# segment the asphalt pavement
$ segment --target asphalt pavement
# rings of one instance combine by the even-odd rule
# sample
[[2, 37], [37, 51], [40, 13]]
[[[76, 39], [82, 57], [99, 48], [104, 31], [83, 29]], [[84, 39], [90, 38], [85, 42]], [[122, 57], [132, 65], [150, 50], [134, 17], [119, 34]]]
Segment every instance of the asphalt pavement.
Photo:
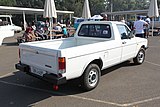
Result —
[[80, 86], [76, 84], [76, 81], [70, 81], [66, 84], [60, 86], [58, 91], [54, 91], [52, 85], [50, 84], [30, 76], [22, 72], [15, 69], [14, 65], [19, 61], [18, 54], [18, 45], [15, 39], [17, 35], [22, 35], [19, 33], [12, 37], [4, 39], [3, 44], [0, 48], [0, 107], [160, 107], [160, 47], [160, 36], [154, 36], [148, 38], [149, 43], [149, 47], [146, 53], [146, 57], [145, 62], [141, 65], [134, 65], [132, 61], [123, 63], [110, 68], [103, 71], [100, 82], [97, 88], [91, 91], [87, 92], [82, 91]]

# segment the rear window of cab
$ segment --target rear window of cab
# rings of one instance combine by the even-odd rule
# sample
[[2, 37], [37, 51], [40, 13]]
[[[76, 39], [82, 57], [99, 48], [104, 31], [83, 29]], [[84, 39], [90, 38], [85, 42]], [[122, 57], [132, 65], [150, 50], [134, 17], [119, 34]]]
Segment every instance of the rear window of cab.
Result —
[[80, 29], [78, 33], [78, 36], [86, 37], [90, 37], [103, 38], [111, 38], [111, 30], [110, 25], [106, 24], [83, 24]]

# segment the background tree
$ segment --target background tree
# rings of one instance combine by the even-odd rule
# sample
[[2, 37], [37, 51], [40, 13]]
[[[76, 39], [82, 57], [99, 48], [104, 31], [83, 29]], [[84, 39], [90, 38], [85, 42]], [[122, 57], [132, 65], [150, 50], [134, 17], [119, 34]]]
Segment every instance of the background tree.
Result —
[[[89, 0], [89, 4], [91, 13], [92, 16], [98, 14], [102, 13], [103, 12], [109, 12], [114, 11], [112, 12], [119, 11], [124, 11], [135, 10], [139, 10], [148, 9], [150, 4], [150, 1], [152, 0]], [[56, 9], [59, 10], [70, 11], [74, 11], [74, 16], [76, 17], [80, 17], [82, 16], [82, 12], [83, 6], [85, 0], [55, 0]], [[35, 8], [39, 8], [43, 9], [44, 8], [45, 0], [0, 0], [0, 6], [14, 6], [18, 7]], [[63, 20], [61, 18], [62, 16], [64, 21], [69, 19], [69, 15], [65, 14], [66, 15], [59, 15], [59, 21]], [[26, 19], [30, 20], [34, 20], [34, 15], [29, 15], [25, 16], [27, 17]], [[14, 19], [16, 20], [21, 19], [22, 21], [22, 15], [14, 15], [15, 17]], [[160, 7], [160, 0], [157, 0], [158, 4], [159, 9]], [[44, 17], [42, 16], [37, 17], [40, 19], [41, 19]], [[114, 18], [118, 18], [119, 16], [115, 16]], [[111, 20], [112, 18], [112, 16], [108, 16], [110, 17]], [[13, 22], [17, 22], [19, 21], [15, 21]], [[124, 17], [122, 16], [120, 16], [120, 17]], [[132, 20], [132, 17], [131, 18]]]
[[105, 11], [106, 11], [105, 8], [104, 0], [89, 0], [90, 2], [90, 7], [91, 13], [92, 15], [99, 14]]
[[[111, 12], [111, 4], [113, 8], [112, 9], [113, 13], [115, 11], [119, 11], [136, 10], [147, 9], [149, 8], [150, 0], [89, 0], [90, 7], [91, 13], [92, 15], [99, 14], [102, 12]], [[74, 16], [79, 17], [81, 17], [82, 14], [83, 4], [85, 0], [55, 0], [56, 8], [57, 10], [61, 10], [74, 11]], [[16, 6], [20, 7], [37, 8], [44, 8], [44, 4], [45, 0], [0, 0], [0, 5], [7, 6]], [[160, 0], [156, 0], [158, 1], [158, 7], [160, 7]]]
[[0, 5], [3, 6], [16, 6], [16, 0], [0, 0]]
[[44, 3], [44, 0], [16, 0], [16, 4], [17, 2], [16, 6], [21, 7], [34, 8], [43, 8], [44, 6], [43, 7]]
[[[148, 0], [105, 0], [106, 7], [106, 11], [110, 12], [111, 10], [111, 5], [113, 5], [113, 12], [116, 11], [120, 11], [135, 10], [148, 9], [149, 7], [150, 1]], [[160, 0], [157, 0], [159, 1], [160, 1]]]
[[[56, 9], [59, 10], [65, 10], [74, 11], [74, 16], [80, 17], [82, 16], [82, 12], [83, 6], [85, 0], [55, 0], [56, 5]], [[101, 12], [105, 11], [105, 7], [104, 0], [89, 0], [90, 10], [92, 15], [96, 14], [100, 14]]]

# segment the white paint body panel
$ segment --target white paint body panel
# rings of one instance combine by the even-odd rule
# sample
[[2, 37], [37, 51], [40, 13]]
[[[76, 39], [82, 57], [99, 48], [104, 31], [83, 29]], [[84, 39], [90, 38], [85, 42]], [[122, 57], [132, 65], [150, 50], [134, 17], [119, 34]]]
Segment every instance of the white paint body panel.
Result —
[[4, 26], [0, 26], [0, 44], [1, 46], [4, 38], [14, 36], [14, 31], [12, 26], [8, 25]]

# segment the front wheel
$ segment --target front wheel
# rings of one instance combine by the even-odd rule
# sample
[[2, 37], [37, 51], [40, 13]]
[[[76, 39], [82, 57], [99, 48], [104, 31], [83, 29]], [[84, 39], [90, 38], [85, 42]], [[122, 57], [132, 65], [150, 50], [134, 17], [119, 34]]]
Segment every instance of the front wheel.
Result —
[[144, 62], [145, 58], [145, 50], [142, 48], [141, 48], [138, 53], [137, 55], [133, 60], [135, 64], [142, 64]]
[[94, 64], [90, 64], [86, 69], [82, 77], [82, 84], [83, 88], [87, 91], [94, 89], [98, 84], [100, 79], [100, 69], [98, 65]]

